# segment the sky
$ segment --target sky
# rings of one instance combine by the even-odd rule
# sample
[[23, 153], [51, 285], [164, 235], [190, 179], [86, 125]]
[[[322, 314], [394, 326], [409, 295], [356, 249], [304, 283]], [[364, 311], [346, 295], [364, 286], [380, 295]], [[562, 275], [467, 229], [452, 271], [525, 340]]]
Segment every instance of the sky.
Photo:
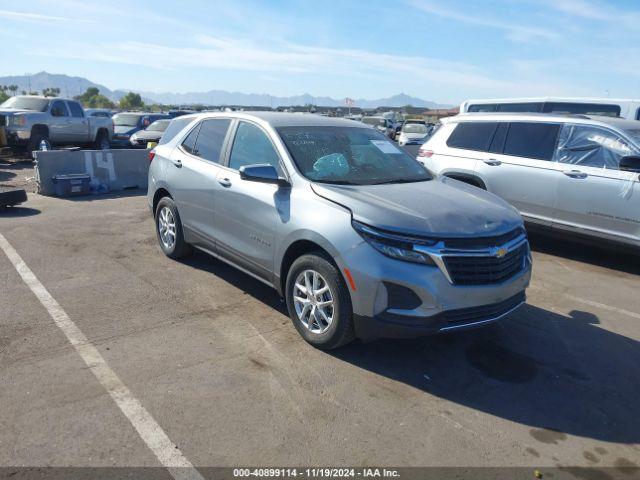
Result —
[[224, 90], [285, 96], [307, 93], [338, 98], [384, 98], [401, 92], [427, 100], [454, 104], [468, 98], [553, 95], [640, 98], [640, 3], [636, 0], [380, 0], [182, 0], [128, 1], [54, 0], [0, 0], [0, 76], [44, 71], [85, 77], [108, 88], [158, 92]]

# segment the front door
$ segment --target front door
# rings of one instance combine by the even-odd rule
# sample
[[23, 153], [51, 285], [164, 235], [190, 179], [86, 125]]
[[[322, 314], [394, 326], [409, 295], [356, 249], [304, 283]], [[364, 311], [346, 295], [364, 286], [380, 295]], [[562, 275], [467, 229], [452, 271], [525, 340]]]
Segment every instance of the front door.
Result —
[[568, 124], [563, 127], [556, 153], [558, 168], [557, 197], [555, 217], [557, 226], [573, 229], [607, 237], [636, 241], [640, 240], [640, 182], [638, 173], [622, 171], [618, 169], [620, 160], [623, 156], [639, 154], [618, 133], [604, 127], [586, 125]]
[[486, 184], [487, 190], [498, 195], [517, 208], [526, 220], [550, 226], [552, 220], [558, 180], [556, 166], [552, 160], [560, 125], [540, 122], [506, 122], [499, 124], [490, 147], [488, 157], [476, 163], [476, 171]]
[[51, 104], [50, 110], [49, 139], [52, 143], [56, 143], [73, 142], [73, 136], [70, 129], [70, 115], [65, 101], [59, 100], [54, 100]]
[[279, 156], [267, 132], [254, 123], [240, 121], [237, 126], [226, 169], [222, 167], [218, 175], [218, 183], [223, 188], [216, 189], [215, 208], [216, 235], [218, 252], [255, 275], [268, 281], [272, 281], [275, 246], [275, 233], [282, 216], [287, 210], [290, 189], [273, 184], [254, 182], [241, 179], [239, 172], [240, 167], [255, 164], [268, 164], [273, 166], [282, 174]]
[[224, 147], [227, 133], [232, 120], [221, 118], [205, 120], [193, 128], [180, 146], [176, 147], [172, 154], [170, 170], [167, 174], [172, 186], [172, 192], [185, 232], [185, 239], [189, 243], [214, 250], [215, 246], [216, 229], [214, 215], [215, 191], [221, 187], [217, 181], [218, 174], [221, 168], [219, 164]]

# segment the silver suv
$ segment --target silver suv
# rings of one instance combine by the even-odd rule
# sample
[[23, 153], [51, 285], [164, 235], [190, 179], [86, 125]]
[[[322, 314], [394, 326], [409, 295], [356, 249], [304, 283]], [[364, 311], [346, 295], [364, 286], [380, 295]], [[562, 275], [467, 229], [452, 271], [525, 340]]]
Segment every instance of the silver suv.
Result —
[[640, 247], [640, 122], [616, 118], [573, 115], [515, 114], [466, 114], [442, 120], [442, 126], [419, 150], [417, 159], [435, 174], [458, 179], [497, 194], [516, 207], [529, 224]]
[[276, 290], [284, 297], [294, 326], [307, 341], [324, 350], [346, 344], [355, 337], [369, 339], [384, 336], [402, 337], [441, 332], [489, 323], [508, 315], [524, 302], [531, 271], [530, 252], [521, 217], [512, 206], [489, 193], [451, 179], [433, 179], [427, 170], [378, 132], [357, 122], [305, 114], [228, 112], [191, 115], [175, 118], [150, 156], [148, 203], [155, 215], [157, 236], [162, 251], [171, 258], [183, 257], [194, 247], [233, 265]]

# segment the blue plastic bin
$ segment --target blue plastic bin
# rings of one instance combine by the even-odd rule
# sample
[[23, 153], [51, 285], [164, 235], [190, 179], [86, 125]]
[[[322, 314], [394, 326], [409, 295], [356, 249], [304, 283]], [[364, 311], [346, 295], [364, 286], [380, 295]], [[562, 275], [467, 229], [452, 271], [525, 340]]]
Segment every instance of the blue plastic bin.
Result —
[[86, 195], [90, 194], [90, 185], [91, 177], [87, 174], [60, 174], [53, 177], [52, 179], [55, 186], [55, 195], [61, 197], [82, 195]]

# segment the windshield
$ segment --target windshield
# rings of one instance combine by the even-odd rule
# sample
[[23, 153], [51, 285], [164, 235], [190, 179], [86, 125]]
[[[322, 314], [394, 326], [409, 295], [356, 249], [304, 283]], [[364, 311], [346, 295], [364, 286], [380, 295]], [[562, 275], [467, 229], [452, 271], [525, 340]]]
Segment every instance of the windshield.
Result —
[[32, 97], [16, 96], [18, 97], [12, 97], [8, 99], [0, 105], [0, 107], [20, 109], [44, 112], [48, 109], [49, 100], [47, 99]]
[[278, 131], [299, 170], [306, 178], [317, 182], [337, 184], [368, 185], [386, 183], [398, 183], [430, 180], [431, 176], [425, 168], [377, 131], [367, 128], [321, 127], [280, 127]]
[[403, 128], [402, 127], [402, 131], [406, 133], [419, 134], [426, 134], [427, 132], [427, 128], [425, 124], [417, 123], [408, 123], [410, 124], [405, 124]]
[[138, 125], [139, 120], [142, 116], [135, 114], [124, 114], [120, 113], [122, 114], [117, 114], [112, 117], [113, 122], [115, 126], [127, 126], [134, 127]]
[[167, 128], [171, 120], [158, 120], [148, 125], [150, 126], [146, 128], [147, 131], [151, 131], [164, 132]]
[[640, 147], [640, 129], [626, 129], [625, 131], [629, 137], [633, 140], [636, 145]]

